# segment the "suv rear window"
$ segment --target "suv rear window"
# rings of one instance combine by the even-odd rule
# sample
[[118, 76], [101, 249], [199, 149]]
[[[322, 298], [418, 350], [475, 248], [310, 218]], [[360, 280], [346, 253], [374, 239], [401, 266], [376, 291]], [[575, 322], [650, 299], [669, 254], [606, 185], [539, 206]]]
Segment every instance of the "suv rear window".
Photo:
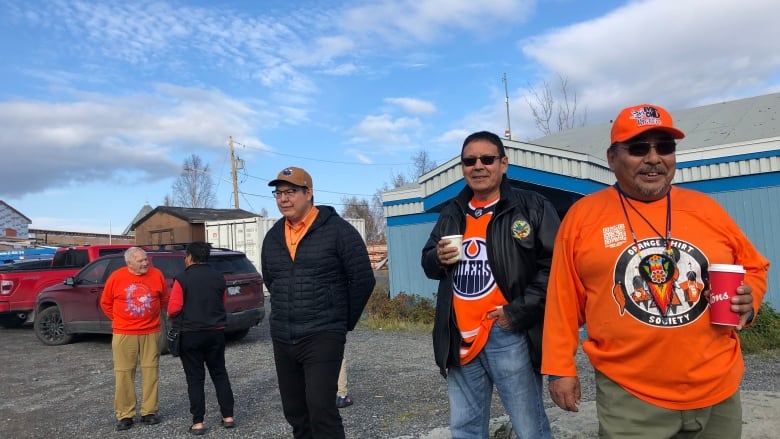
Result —
[[209, 260], [209, 264], [216, 270], [224, 274], [258, 274], [254, 266], [246, 256], [242, 254], [212, 254]]
[[171, 279], [185, 270], [185, 265], [183, 255], [179, 254], [179, 255], [164, 256], [158, 255], [153, 255], [151, 259], [151, 264], [162, 271], [166, 279]]

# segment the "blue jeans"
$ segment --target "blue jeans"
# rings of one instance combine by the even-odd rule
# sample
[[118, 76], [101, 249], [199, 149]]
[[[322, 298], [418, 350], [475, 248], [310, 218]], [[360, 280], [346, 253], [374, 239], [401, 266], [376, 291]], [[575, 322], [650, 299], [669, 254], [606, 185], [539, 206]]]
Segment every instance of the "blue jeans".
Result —
[[519, 439], [552, 438], [549, 422], [543, 405], [543, 395], [542, 376], [533, 372], [525, 334], [506, 330], [494, 323], [485, 346], [475, 359], [463, 366], [448, 368], [448, 386], [450, 405], [450, 427], [453, 439], [483, 439], [489, 437], [490, 410], [494, 383], [515, 431]]

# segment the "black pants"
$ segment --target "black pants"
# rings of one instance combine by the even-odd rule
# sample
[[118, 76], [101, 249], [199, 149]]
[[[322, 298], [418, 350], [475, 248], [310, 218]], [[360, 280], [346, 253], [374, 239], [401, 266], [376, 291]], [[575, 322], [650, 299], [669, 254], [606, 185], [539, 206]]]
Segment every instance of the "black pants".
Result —
[[205, 394], [204, 390], [205, 378], [205, 371], [204, 364], [208, 368], [211, 379], [215, 387], [216, 394], [222, 417], [233, 417], [234, 398], [228, 374], [225, 365], [225, 339], [223, 331], [198, 331], [196, 332], [182, 332], [181, 337], [181, 350], [180, 357], [186, 378], [193, 424], [203, 422], [205, 411]]
[[341, 333], [322, 333], [308, 338], [296, 344], [273, 342], [274, 356], [283, 409], [286, 420], [293, 428], [294, 439], [340, 439], [345, 437], [342, 420], [335, 402], [336, 398], [338, 376], [344, 352], [346, 335]]

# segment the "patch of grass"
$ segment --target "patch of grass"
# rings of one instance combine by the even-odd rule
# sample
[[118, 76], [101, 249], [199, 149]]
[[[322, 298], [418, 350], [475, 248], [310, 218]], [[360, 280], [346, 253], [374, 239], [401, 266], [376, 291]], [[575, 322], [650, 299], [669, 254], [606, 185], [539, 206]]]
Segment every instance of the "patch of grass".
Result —
[[435, 311], [435, 306], [433, 300], [417, 295], [409, 295], [403, 292], [392, 298], [389, 297], [389, 290], [385, 287], [376, 287], [364, 310], [364, 317], [361, 321], [362, 324], [374, 329], [410, 331], [428, 331], [432, 330]]
[[758, 313], [751, 326], [746, 328], [739, 332], [740, 341], [743, 353], [758, 353], [780, 349], [780, 314], [772, 306], [765, 302], [761, 306]]

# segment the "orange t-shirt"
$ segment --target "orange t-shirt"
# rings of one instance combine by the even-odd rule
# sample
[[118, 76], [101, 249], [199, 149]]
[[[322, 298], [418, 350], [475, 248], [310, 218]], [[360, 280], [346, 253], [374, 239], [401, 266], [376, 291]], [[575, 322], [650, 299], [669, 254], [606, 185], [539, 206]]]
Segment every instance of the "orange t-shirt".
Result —
[[467, 210], [462, 253], [464, 258], [458, 262], [454, 276], [453, 304], [457, 323], [463, 339], [460, 350], [461, 364], [466, 364], [475, 358], [484, 347], [495, 319], [486, 318], [488, 313], [508, 303], [497, 285], [490, 268], [487, 256], [486, 237], [487, 227], [493, 215], [498, 199], [485, 203], [472, 199]]
[[[629, 201], [648, 221], [644, 220], [627, 205], [628, 222], [615, 188], [611, 187], [580, 199], [567, 213], [556, 237], [547, 297], [543, 341], [542, 373], [561, 376], [577, 376], [574, 355], [579, 344], [578, 329], [587, 323], [587, 337], [582, 346], [593, 366], [634, 396], [654, 405], [674, 410], [690, 410], [714, 405], [733, 395], [738, 389], [744, 369], [738, 335], [732, 327], [711, 325], [708, 304], [684, 282], [701, 283], [705, 277], [710, 263], [742, 264], [747, 271], [744, 283], [751, 286], [756, 313], [766, 291], [769, 262], [758, 252], [723, 208], [712, 198], [701, 193], [677, 187], [671, 188], [671, 243], [673, 255], [670, 272], [674, 280], [665, 291], [655, 290], [639, 275], [642, 258], [664, 254], [664, 240], [647, 223], [664, 234], [667, 214], [667, 198], [648, 203]], [[640, 252], [630, 235], [633, 227]]]
[[161, 310], [168, 306], [168, 291], [163, 273], [158, 268], [150, 267], [144, 275], [137, 275], [130, 273], [127, 267], [122, 267], [110, 275], [104, 287], [100, 302], [101, 308], [106, 315], [112, 322], [113, 332], [117, 334], [134, 335], [145, 335], [160, 331], [160, 324]]

